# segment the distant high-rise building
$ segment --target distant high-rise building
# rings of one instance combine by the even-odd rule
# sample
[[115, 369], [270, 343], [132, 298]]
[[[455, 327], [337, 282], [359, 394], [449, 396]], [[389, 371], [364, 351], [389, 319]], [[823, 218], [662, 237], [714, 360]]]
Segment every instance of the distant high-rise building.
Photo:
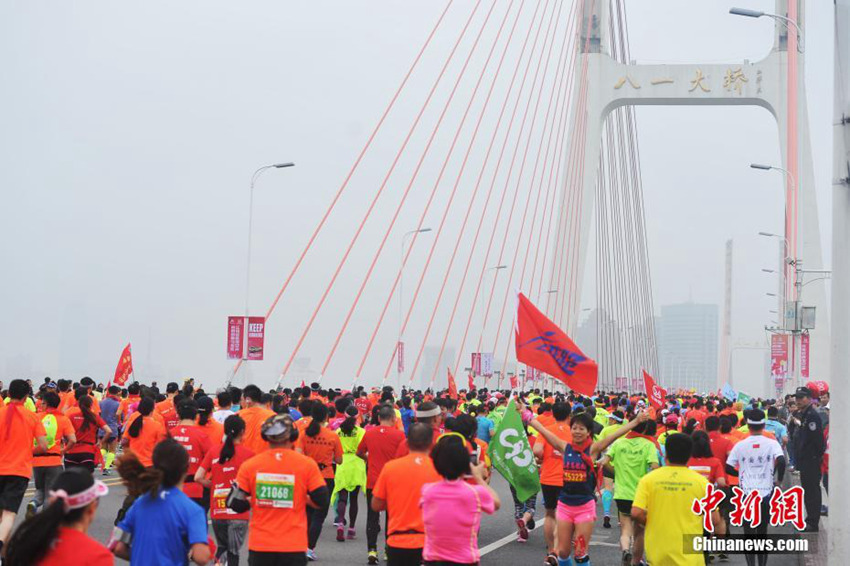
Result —
[[661, 306], [661, 316], [658, 320], [659, 342], [663, 385], [675, 388], [694, 388], [700, 391], [715, 390], [718, 372], [718, 326], [719, 310], [718, 305], [689, 303]]
[[[431, 387], [432, 376], [434, 377], [434, 381], [433, 385], [437, 390], [446, 388], [448, 383], [447, 376], [447, 367], [454, 368], [456, 358], [455, 349], [452, 347], [445, 347], [442, 352], [442, 356], [440, 356], [440, 348], [435, 346], [426, 346], [424, 350], [423, 361], [418, 376], [413, 377], [419, 380], [418, 387], [423, 389]], [[469, 364], [469, 360], [463, 361], [458, 371], [460, 373], [463, 369], [464, 363]], [[462, 387], [460, 383], [466, 384], [465, 378], [459, 382], [458, 388]]]

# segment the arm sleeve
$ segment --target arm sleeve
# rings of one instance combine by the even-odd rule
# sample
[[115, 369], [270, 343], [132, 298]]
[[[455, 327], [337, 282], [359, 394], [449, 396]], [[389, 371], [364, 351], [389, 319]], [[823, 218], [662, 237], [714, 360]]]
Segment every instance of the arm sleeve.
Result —
[[386, 477], [387, 467], [385, 466], [382, 470], [379, 476], [373, 489], [373, 495], [381, 499], [386, 500], [387, 498], [387, 482]]
[[478, 491], [479, 499], [481, 506], [482, 512], [489, 514], [493, 514], [495, 511], [495, 503], [489, 490], [483, 486], [475, 486], [476, 491]]
[[729, 454], [727, 458], [727, 471], [729, 467], [734, 468], [738, 466], [739, 462], [739, 455], [740, 449], [739, 451], [737, 443], [732, 449]]
[[647, 510], [648, 488], [649, 481], [645, 479], [648, 477], [644, 476], [638, 483], [636, 489], [632, 505], [642, 509]]
[[189, 545], [196, 544], [207, 544], [208, 540], [206, 514], [203, 508], [193, 502], [187, 502], [187, 537]]
[[319, 469], [317, 464], [314, 461], [310, 460], [309, 465], [310, 463], [307, 481], [307, 491], [310, 493], [322, 487], [326, 487], [326, 482]]
[[364, 434], [360, 441], [358, 445], [357, 451], [357, 455], [362, 457], [368, 452], [368, 448], [367, 436], [364, 431]]
[[252, 496], [254, 491], [253, 487], [254, 475], [250, 467], [243, 463], [238, 472], [236, 481], [238, 488]]
[[647, 456], [646, 462], [648, 465], [653, 464], [659, 464], [658, 451], [655, 447], [655, 445], [647, 442], [648, 446], [646, 450]]
[[123, 531], [132, 534], [134, 533], [135, 517], [137, 507], [136, 503], [140, 500], [137, 499], [130, 507], [125, 515], [123, 519], [117, 526]]
[[199, 466], [209, 473], [211, 469], [212, 464], [213, 450], [206, 451], [206, 453]]
[[334, 458], [338, 458], [343, 456], [343, 449], [341, 441], [339, 435], [333, 435], [334, 441]]

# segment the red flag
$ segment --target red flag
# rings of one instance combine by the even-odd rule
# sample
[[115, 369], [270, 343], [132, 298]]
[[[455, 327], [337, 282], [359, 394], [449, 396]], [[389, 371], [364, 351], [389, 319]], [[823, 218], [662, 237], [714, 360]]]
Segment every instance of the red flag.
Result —
[[456, 399], [458, 397], [458, 393], [456, 384], [455, 379], [451, 372], [451, 368], [447, 368], [448, 380], [448, 393], [449, 397]]
[[665, 399], [667, 395], [666, 390], [657, 385], [652, 377], [644, 370], [643, 373], [645, 389], [651, 406], [658, 410], [663, 408]]
[[598, 371], [596, 362], [584, 355], [571, 339], [529, 301], [521, 292], [519, 295], [516, 334], [515, 338], [517, 360], [528, 365], [561, 381], [573, 390], [584, 395], [592, 395], [596, 387]]
[[468, 389], [472, 391], [475, 387], [474, 381], [474, 377], [472, 373], [468, 373]]
[[117, 385], [122, 386], [126, 383], [131, 373], [133, 373], [133, 369], [131, 351], [131, 347], [129, 343], [124, 349], [121, 355], [112, 381]]
[[518, 386], [518, 379], [515, 375], [511, 375], [510, 378], [510, 385], [511, 389], [516, 389]]

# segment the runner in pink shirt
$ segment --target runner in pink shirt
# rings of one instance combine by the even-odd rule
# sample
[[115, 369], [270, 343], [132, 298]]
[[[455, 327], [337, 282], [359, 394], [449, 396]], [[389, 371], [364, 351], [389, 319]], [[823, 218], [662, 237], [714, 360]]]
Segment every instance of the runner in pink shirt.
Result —
[[[471, 466], [469, 453], [460, 434], [450, 433], [443, 436], [432, 451], [432, 457], [436, 471], [444, 478], [441, 482], [424, 485], [421, 503], [425, 528], [425, 540], [423, 556], [426, 565], [436, 561], [446, 561], [458, 564], [478, 564], [480, 557], [478, 546], [478, 533], [482, 513], [493, 514], [500, 506], [500, 500], [497, 493], [487, 485], [484, 479], [484, 462]], [[478, 485], [472, 485], [463, 480], [463, 476], [471, 473]], [[453, 517], [447, 522], [446, 517]]]

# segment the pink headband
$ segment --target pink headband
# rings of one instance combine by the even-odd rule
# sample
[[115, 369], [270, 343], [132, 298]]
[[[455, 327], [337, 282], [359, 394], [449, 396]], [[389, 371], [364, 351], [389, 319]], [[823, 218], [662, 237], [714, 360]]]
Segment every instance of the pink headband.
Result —
[[106, 495], [109, 491], [107, 485], [96, 479], [95, 483], [89, 488], [79, 493], [70, 496], [65, 490], [50, 490], [48, 494], [50, 500], [60, 499], [63, 501], [65, 512], [76, 509], [86, 507], [98, 498]]

